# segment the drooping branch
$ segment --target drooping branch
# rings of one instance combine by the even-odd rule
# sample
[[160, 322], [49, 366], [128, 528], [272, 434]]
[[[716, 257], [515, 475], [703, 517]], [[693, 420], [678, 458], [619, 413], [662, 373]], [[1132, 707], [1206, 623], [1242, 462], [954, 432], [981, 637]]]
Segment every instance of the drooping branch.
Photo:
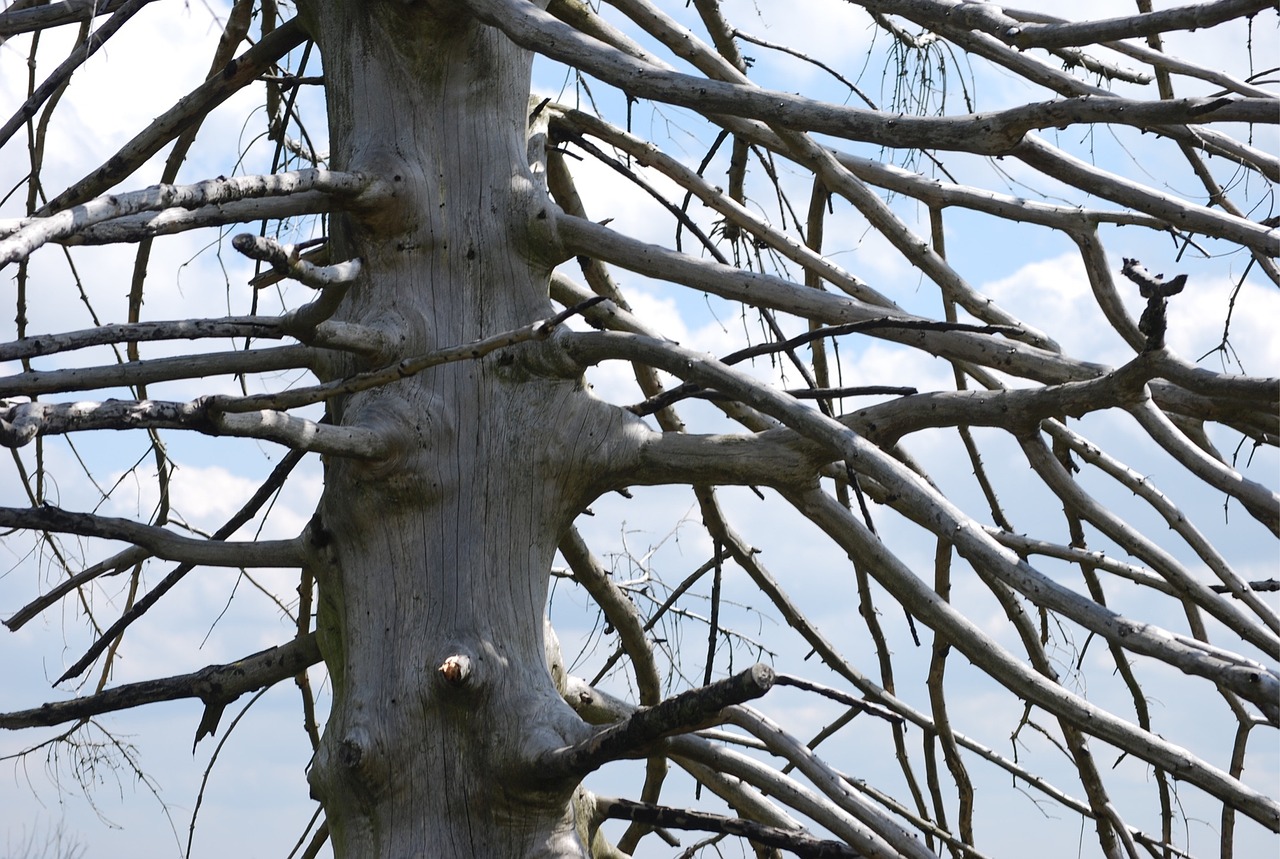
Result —
[[199, 698], [208, 706], [226, 706], [244, 693], [267, 687], [292, 677], [302, 670], [322, 661], [314, 633], [310, 634], [230, 663], [210, 666], [189, 674], [128, 684], [72, 700], [48, 703], [33, 709], [0, 714], [0, 729], [12, 730], [41, 726], [53, 726], [112, 712], [165, 701]]
[[983, 634], [972, 622], [938, 598], [929, 586], [914, 575], [851, 515], [823, 493], [812, 492], [788, 499], [846, 549], [874, 567], [882, 584], [917, 617], [940, 632], [973, 662], [1023, 698], [1073, 722], [1083, 730], [1204, 789], [1274, 831], [1280, 831], [1280, 804], [1167, 740], [1144, 731], [1043, 678]]
[[1089, 164], [1052, 146], [1036, 135], [1027, 135], [1010, 154], [1045, 174], [1096, 196], [1150, 215], [1180, 230], [1203, 233], [1235, 242], [1270, 256], [1280, 256], [1280, 237], [1273, 228], [1186, 201], [1169, 194], [1149, 188], [1131, 180]]

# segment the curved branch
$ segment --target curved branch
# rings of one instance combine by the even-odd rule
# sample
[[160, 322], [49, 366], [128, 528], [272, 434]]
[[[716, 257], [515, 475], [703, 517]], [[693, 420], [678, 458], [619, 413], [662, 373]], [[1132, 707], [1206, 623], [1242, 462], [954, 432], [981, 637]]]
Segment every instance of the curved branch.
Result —
[[270, 238], [249, 234], [239, 234], [233, 238], [232, 243], [235, 249], [249, 258], [267, 262], [279, 273], [312, 288], [319, 289], [350, 284], [358, 278], [362, 262], [358, 259], [327, 265], [318, 265], [302, 258], [296, 245], [283, 245]]
[[1274, 534], [1280, 536], [1280, 495], [1260, 484], [1243, 476], [1239, 472], [1207, 454], [1187, 438], [1154, 403], [1147, 401], [1131, 407], [1130, 412], [1151, 437], [1189, 471], [1205, 482], [1239, 501], [1246, 510]]

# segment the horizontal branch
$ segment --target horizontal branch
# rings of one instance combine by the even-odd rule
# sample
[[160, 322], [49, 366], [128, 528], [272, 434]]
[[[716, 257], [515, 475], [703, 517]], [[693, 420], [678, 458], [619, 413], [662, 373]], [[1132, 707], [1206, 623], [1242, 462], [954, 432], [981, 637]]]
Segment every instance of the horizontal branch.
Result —
[[294, 336], [312, 346], [333, 348], [365, 354], [382, 352], [386, 335], [376, 329], [345, 322], [323, 322], [310, 331], [295, 331], [299, 326], [289, 324], [288, 317], [260, 316], [242, 316], [207, 319], [192, 319], [105, 324], [94, 328], [69, 332], [35, 335], [0, 344], [0, 361], [12, 361], [51, 355], [78, 349], [114, 344], [221, 338], [276, 339]]
[[367, 194], [378, 198], [384, 190], [381, 181], [361, 173], [347, 173], [315, 169], [286, 173], [215, 179], [187, 185], [160, 184], [138, 191], [109, 195], [42, 217], [26, 219], [8, 236], [0, 241], [0, 267], [24, 259], [41, 246], [49, 242], [62, 240], [89, 227], [112, 219], [148, 211], [156, 211], [173, 208], [192, 209], [234, 201], [270, 197], [283, 197], [306, 191], [317, 190], [332, 194], [356, 197]]
[[605, 300], [601, 297], [594, 297], [544, 320], [464, 344], [445, 348], [401, 360], [392, 365], [314, 386], [296, 388], [276, 393], [236, 397], [217, 395], [207, 398], [209, 408], [224, 412], [248, 412], [264, 408], [277, 409], [294, 408], [320, 402], [335, 396], [344, 395], [387, 385], [437, 366], [458, 361], [479, 359], [495, 351], [521, 343], [545, 340], [567, 319]]
[[882, 112], [832, 104], [782, 92], [754, 88], [665, 70], [582, 34], [529, 3], [512, 0], [465, 0], [465, 5], [483, 22], [495, 27], [523, 47], [587, 72], [633, 96], [686, 107], [702, 113], [751, 117], [792, 128], [897, 148], [963, 151], [989, 155], [1008, 154], [1030, 131], [1081, 124], [1110, 123], [1138, 126], [1191, 124], [1212, 120], [1273, 124], [1280, 120], [1271, 99], [1232, 98], [1196, 98], [1147, 102], [1113, 98], [1078, 98], [1039, 103], [996, 112], [946, 117], [887, 116]]
[[148, 212], [112, 219], [86, 228], [58, 242], [67, 245], [94, 245], [135, 242], [164, 235], [170, 235], [194, 229], [247, 223], [264, 220], [280, 220], [293, 217], [327, 213], [348, 207], [352, 202], [349, 198], [318, 191], [302, 191], [287, 196], [234, 201], [228, 203], [191, 209], [168, 209], [157, 212]]
[[155, 556], [167, 560], [220, 567], [299, 567], [304, 561], [304, 551], [300, 539], [229, 542], [182, 537], [164, 528], [146, 525], [126, 519], [71, 512], [50, 506], [35, 508], [16, 508], [0, 507], [0, 528], [9, 528], [61, 533], [127, 542], [145, 548]]
[[103, 714], [165, 701], [199, 698], [208, 706], [225, 706], [245, 693], [273, 685], [321, 661], [318, 644], [313, 633], [230, 663], [210, 666], [189, 674], [128, 684], [76, 699], [45, 704], [33, 709], [0, 714], [0, 729], [14, 730], [26, 728], [58, 725]]
[[215, 319], [195, 319], [124, 324], [108, 324], [72, 332], [36, 335], [5, 343], [0, 343], [0, 361], [12, 361], [50, 355], [77, 349], [128, 342], [147, 342], [163, 340], [190, 340], [210, 338], [279, 338], [285, 336], [274, 317], [258, 316], [244, 316]]
[[8, 397], [25, 396], [34, 397], [40, 394], [115, 388], [221, 375], [236, 375], [292, 369], [306, 369], [312, 365], [315, 354], [313, 347], [290, 345], [243, 351], [221, 352], [142, 360], [103, 366], [27, 372], [0, 378], [0, 390]]
[[188, 402], [110, 400], [105, 402], [46, 403], [38, 402], [7, 404], [0, 399], [0, 446], [14, 448], [23, 446], [38, 437], [93, 430], [180, 429], [192, 430], [206, 435], [263, 439], [277, 442], [295, 450], [374, 460], [386, 454], [386, 441], [382, 434], [368, 428], [328, 425], [276, 410], [264, 409], [242, 413], [227, 414], [216, 407], [217, 397], [204, 397]]

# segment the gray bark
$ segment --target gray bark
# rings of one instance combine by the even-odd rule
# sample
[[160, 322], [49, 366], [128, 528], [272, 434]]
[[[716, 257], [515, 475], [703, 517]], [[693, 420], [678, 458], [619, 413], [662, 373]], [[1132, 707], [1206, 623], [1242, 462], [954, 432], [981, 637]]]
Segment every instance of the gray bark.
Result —
[[[320, 592], [320, 645], [334, 682], [334, 706], [311, 773], [313, 791], [324, 803], [336, 856], [585, 856], [572, 813], [573, 780], [545, 783], [532, 765], [540, 754], [582, 739], [589, 729], [559, 697], [545, 662], [543, 622], [549, 570], [559, 535], [594, 494], [612, 418], [587, 396], [581, 381], [538, 368], [533, 345], [441, 367], [383, 388], [338, 398], [328, 404], [334, 423], [389, 431], [394, 455], [379, 465], [331, 460], [311, 539]], [[345, 2], [308, 5], [325, 64], [334, 166], [375, 172], [394, 181], [395, 205], [364, 217], [356, 213], [334, 227], [335, 258], [361, 258], [365, 263], [343, 309], [344, 320], [384, 330], [406, 356], [491, 335], [549, 315], [547, 237], [552, 208], [526, 162], [530, 55], [492, 30], [438, 8]]]

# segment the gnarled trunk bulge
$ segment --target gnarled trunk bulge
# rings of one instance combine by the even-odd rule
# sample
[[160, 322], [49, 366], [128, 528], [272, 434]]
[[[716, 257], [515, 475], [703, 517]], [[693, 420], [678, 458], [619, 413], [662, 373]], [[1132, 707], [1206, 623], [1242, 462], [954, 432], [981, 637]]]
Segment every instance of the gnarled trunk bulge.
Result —
[[[569, 806], [574, 783], [546, 784], [534, 778], [537, 755], [582, 738], [587, 728], [557, 694], [544, 658], [543, 621], [549, 572], [558, 536], [598, 489], [581, 463], [599, 455], [608, 427], [577, 379], [535, 367], [530, 346], [440, 367], [378, 390], [356, 394], [329, 403], [333, 423], [381, 427], [394, 433], [394, 454], [375, 464], [330, 460], [312, 538], [322, 595], [319, 631], [335, 690], [333, 709], [310, 777], [315, 793], [323, 802], [338, 857], [584, 856]], [[377, 172], [395, 183], [397, 204], [367, 217], [349, 216], [331, 227], [337, 252], [365, 265], [342, 310], [346, 319], [383, 330], [401, 358], [503, 332], [549, 316], [551, 207], [527, 160], [530, 53], [445, 4], [321, 3], [309, 15], [323, 56], [335, 169]]]

